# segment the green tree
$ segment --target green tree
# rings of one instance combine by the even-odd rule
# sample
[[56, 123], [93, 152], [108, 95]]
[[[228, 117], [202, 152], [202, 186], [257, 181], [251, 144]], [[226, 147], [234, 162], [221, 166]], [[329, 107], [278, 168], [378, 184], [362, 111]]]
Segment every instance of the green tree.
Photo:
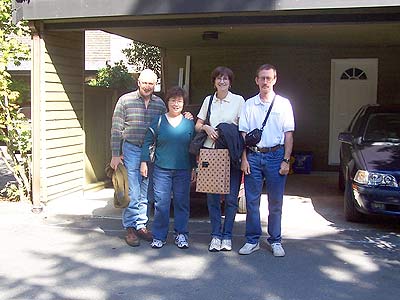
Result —
[[131, 89], [134, 85], [134, 81], [132, 77], [129, 73], [127, 68], [121, 60], [113, 66], [108, 65], [104, 68], [99, 69], [96, 75], [95, 79], [90, 80], [88, 84], [91, 86], [100, 86], [109, 88], [113, 88], [121, 90], [127, 90]]
[[19, 79], [11, 77], [11, 83], [9, 86], [10, 89], [19, 93], [19, 95], [17, 99], [17, 103], [20, 105], [26, 104], [30, 102], [30, 85], [31, 84], [26, 81]]
[[8, 154], [11, 159], [8, 161], [4, 152], [0, 151], [0, 156], [13, 174], [18, 184], [9, 183], [1, 193], [6, 192], [10, 200], [31, 200], [31, 159], [30, 155], [31, 147], [31, 133], [28, 122], [22, 113], [19, 113], [19, 106], [18, 104], [19, 92], [12, 89], [12, 82], [10, 74], [7, 69], [8, 62], [12, 62], [16, 65], [20, 65], [20, 61], [28, 59], [29, 55], [29, 48], [26, 44], [22, 43], [20, 38], [24, 36], [29, 36], [29, 29], [23, 21], [17, 24], [12, 23], [12, 0], [0, 0], [0, 140], [6, 144]]
[[134, 41], [129, 48], [121, 50], [126, 55], [129, 64], [137, 67], [140, 71], [147, 68], [153, 70], [160, 78], [161, 72], [161, 55], [160, 48], [142, 42]]

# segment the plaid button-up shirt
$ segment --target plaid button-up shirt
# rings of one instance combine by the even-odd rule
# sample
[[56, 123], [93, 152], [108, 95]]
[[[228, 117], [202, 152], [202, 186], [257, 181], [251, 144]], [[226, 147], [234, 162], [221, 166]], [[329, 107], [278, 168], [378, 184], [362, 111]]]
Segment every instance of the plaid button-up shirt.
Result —
[[112, 120], [111, 137], [111, 144], [112, 156], [119, 156], [121, 153], [121, 143], [123, 139], [135, 145], [142, 146], [145, 134], [153, 118], [162, 114], [166, 113], [166, 107], [162, 99], [153, 94], [147, 108], [145, 106], [144, 99], [140, 96], [139, 90], [122, 95], [119, 99], [115, 108]]

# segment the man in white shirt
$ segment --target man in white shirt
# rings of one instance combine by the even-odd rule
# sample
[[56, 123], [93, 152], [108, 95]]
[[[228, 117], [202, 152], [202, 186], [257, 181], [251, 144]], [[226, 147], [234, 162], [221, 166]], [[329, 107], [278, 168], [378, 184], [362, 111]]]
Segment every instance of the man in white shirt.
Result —
[[284, 189], [289, 168], [289, 162], [293, 145], [293, 133], [295, 126], [292, 107], [288, 99], [275, 94], [273, 88], [277, 80], [276, 68], [268, 64], [264, 64], [258, 68], [255, 81], [259, 88], [259, 94], [247, 100], [239, 120], [239, 129], [244, 136], [256, 128], [260, 129], [269, 109], [272, 103], [272, 108], [262, 133], [261, 139], [256, 147], [247, 147], [243, 154], [241, 168], [245, 175], [245, 188], [247, 213], [246, 220], [246, 244], [239, 250], [239, 254], [247, 255], [259, 249], [259, 239], [262, 233], [259, 207], [263, 184], [265, 178], [267, 188], [269, 213], [268, 218], [268, 241], [274, 256], [279, 257], [286, 255], [281, 243], [281, 219]]

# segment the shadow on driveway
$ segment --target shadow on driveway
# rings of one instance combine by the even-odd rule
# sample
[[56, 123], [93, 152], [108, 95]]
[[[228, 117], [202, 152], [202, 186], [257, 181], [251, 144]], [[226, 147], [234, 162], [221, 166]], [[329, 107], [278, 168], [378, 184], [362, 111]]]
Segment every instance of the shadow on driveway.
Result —
[[104, 199], [102, 206], [94, 209], [92, 215], [55, 214], [37, 215], [21, 220], [9, 217], [8, 222], [0, 221], [0, 238], [5, 241], [0, 248], [0, 299], [175, 299], [226, 299], [301, 300], [307, 299], [341, 300], [356, 299], [375, 300], [377, 296], [383, 300], [396, 299], [400, 292], [400, 237], [398, 226], [392, 223], [353, 224], [345, 222], [341, 212], [340, 193], [335, 191], [332, 178], [294, 177], [289, 178], [284, 209], [284, 244], [287, 255], [283, 258], [274, 258], [268, 249], [263, 235], [260, 250], [248, 256], [241, 256], [236, 253], [244, 241], [245, 219], [239, 215], [235, 223], [232, 252], [211, 253], [207, 251], [210, 226], [206, 218], [190, 219], [190, 249], [180, 250], [174, 244], [170, 233], [167, 243], [162, 249], [153, 249], [145, 242], [135, 248], [127, 246], [123, 239], [124, 235], [118, 215], [121, 211], [114, 211], [115, 215], [103, 216], [98, 213], [111, 209], [109, 200]]

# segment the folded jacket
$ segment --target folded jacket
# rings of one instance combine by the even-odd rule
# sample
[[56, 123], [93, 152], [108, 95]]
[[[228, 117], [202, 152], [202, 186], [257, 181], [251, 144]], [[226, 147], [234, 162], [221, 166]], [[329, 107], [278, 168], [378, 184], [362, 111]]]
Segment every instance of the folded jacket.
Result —
[[125, 166], [120, 163], [115, 171], [108, 163], [105, 169], [106, 175], [112, 179], [114, 190], [114, 208], [126, 208], [129, 204], [130, 200], [129, 195], [129, 189], [127, 173]]

